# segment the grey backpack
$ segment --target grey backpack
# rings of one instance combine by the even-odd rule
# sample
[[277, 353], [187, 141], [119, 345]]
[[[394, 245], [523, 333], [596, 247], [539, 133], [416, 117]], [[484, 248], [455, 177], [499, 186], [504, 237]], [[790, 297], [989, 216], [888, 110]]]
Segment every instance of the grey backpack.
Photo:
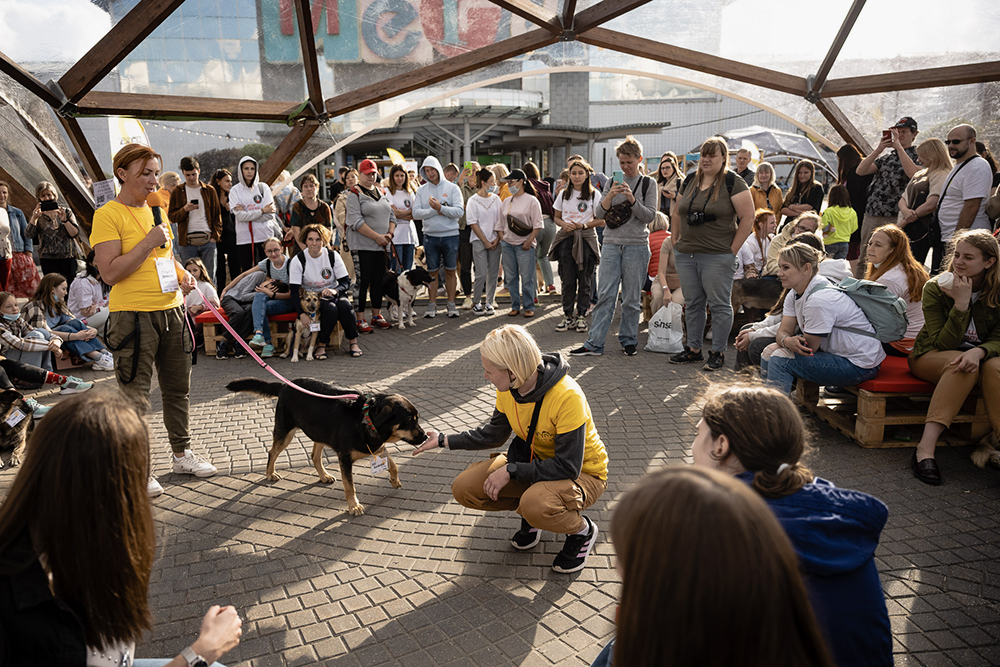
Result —
[[810, 295], [822, 289], [834, 289], [846, 294], [858, 305], [874, 328], [874, 333], [851, 327], [834, 327], [840, 330], [875, 338], [884, 343], [894, 342], [904, 338], [908, 326], [907, 305], [903, 299], [888, 291], [886, 286], [872, 281], [852, 278], [846, 278], [837, 285], [820, 285], [810, 291]]

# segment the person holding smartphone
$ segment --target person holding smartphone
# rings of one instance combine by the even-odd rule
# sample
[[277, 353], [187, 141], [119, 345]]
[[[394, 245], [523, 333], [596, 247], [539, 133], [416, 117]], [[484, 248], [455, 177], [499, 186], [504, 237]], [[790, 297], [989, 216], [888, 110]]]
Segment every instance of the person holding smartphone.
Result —
[[34, 210], [25, 230], [26, 237], [39, 243], [38, 253], [43, 274], [58, 273], [64, 276], [70, 286], [78, 273], [75, 255], [75, 239], [79, 234], [79, 227], [71, 210], [58, 204], [56, 187], [50, 182], [43, 181], [36, 186], [35, 193], [39, 203]]

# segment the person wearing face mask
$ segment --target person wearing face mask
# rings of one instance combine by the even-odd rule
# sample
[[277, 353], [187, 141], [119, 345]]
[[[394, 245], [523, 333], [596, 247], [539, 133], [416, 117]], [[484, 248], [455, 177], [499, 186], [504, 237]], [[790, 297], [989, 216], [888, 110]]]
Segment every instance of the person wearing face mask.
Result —
[[61, 274], [51, 273], [43, 276], [38, 289], [32, 299], [22, 307], [22, 314], [26, 322], [36, 330], [47, 332], [49, 337], [56, 337], [62, 339], [62, 348], [86, 361], [93, 362], [92, 369], [98, 371], [114, 371], [113, 357], [97, 336], [97, 330], [86, 325], [74, 316], [66, 304], [68, 289], [67, 282]]
[[78, 275], [76, 279], [70, 287], [67, 299], [67, 305], [70, 311], [79, 317], [89, 327], [100, 330], [107, 320], [109, 313], [108, 309], [110, 288], [100, 277], [100, 273], [94, 262], [95, 253], [92, 249], [86, 258], [86, 269]]
[[229, 193], [230, 208], [236, 220], [237, 244], [237, 255], [241, 271], [248, 270], [265, 257], [263, 245], [264, 240], [276, 234], [280, 225], [271, 223], [275, 217], [276, 208], [270, 188], [259, 181], [258, 166], [256, 161], [247, 155], [240, 159], [236, 174], [237, 178]]
[[778, 257], [781, 250], [790, 243], [792, 238], [800, 234], [809, 233], [816, 234], [822, 222], [820, 214], [811, 211], [802, 214], [789, 223], [776, 235], [772, 238], [766, 252], [767, 260], [762, 275], [767, 276], [777, 276], [778, 268]]
[[[504, 219], [501, 211], [502, 201], [497, 193], [496, 177], [490, 170], [484, 168], [475, 173], [476, 192], [466, 201], [466, 214], [467, 222], [472, 234], [471, 241], [475, 266], [475, 280], [473, 288], [473, 305], [472, 310], [475, 315], [494, 315], [494, 301], [501, 258], [500, 245], [504, 227]], [[485, 302], [480, 302], [485, 292]]]

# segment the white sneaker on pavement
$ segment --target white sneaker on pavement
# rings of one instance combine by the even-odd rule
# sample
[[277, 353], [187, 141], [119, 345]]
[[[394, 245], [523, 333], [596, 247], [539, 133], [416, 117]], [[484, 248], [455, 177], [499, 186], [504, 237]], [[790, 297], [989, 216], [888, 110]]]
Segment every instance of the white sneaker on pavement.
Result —
[[104, 371], [108, 372], [116, 370], [115, 369], [113, 356], [109, 353], [104, 353], [100, 359], [92, 364], [92, 370], [97, 371]]
[[157, 480], [156, 477], [151, 475], [148, 480], [147, 489], [148, 495], [151, 499], [159, 496], [163, 494], [164, 490]]
[[197, 477], [209, 477], [216, 474], [217, 470], [212, 464], [197, 456], [190, 450], [185, 450], [183, 457], [179, 458], [175, 456], [173, 458], [173, 472], [176, 474], [191, 474]]
[[435, 304], [430, 304], [425, 312], [424, 317], [427, 318], [432, 318], [436, 317], [437, 311]]

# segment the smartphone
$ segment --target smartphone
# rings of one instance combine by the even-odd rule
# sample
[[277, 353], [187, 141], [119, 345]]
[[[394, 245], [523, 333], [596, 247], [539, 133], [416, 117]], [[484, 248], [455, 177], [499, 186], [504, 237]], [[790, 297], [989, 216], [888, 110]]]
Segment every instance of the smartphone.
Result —
[[884, 130], [882, 134], [882, 140], [885, 141], [891, 141], [892, 137], [892, 134], [890, 130]]
[[56, 211], [59, 207], [58, 202], [53, 199], [40, 202], [40, 209], [43, 211]]
[[195, 205], [199, 205], [199, 199], [191, 199], [190, 202], [191, 203]]
[[623, 171], [619, 170], [614, 170], [612, 179], [614, 183], [622, 183], [624, 179]]
[[471, 172], [475, 170], [475, 165], [472, 161], [468, 161], [464, 163], [464, 170]]

